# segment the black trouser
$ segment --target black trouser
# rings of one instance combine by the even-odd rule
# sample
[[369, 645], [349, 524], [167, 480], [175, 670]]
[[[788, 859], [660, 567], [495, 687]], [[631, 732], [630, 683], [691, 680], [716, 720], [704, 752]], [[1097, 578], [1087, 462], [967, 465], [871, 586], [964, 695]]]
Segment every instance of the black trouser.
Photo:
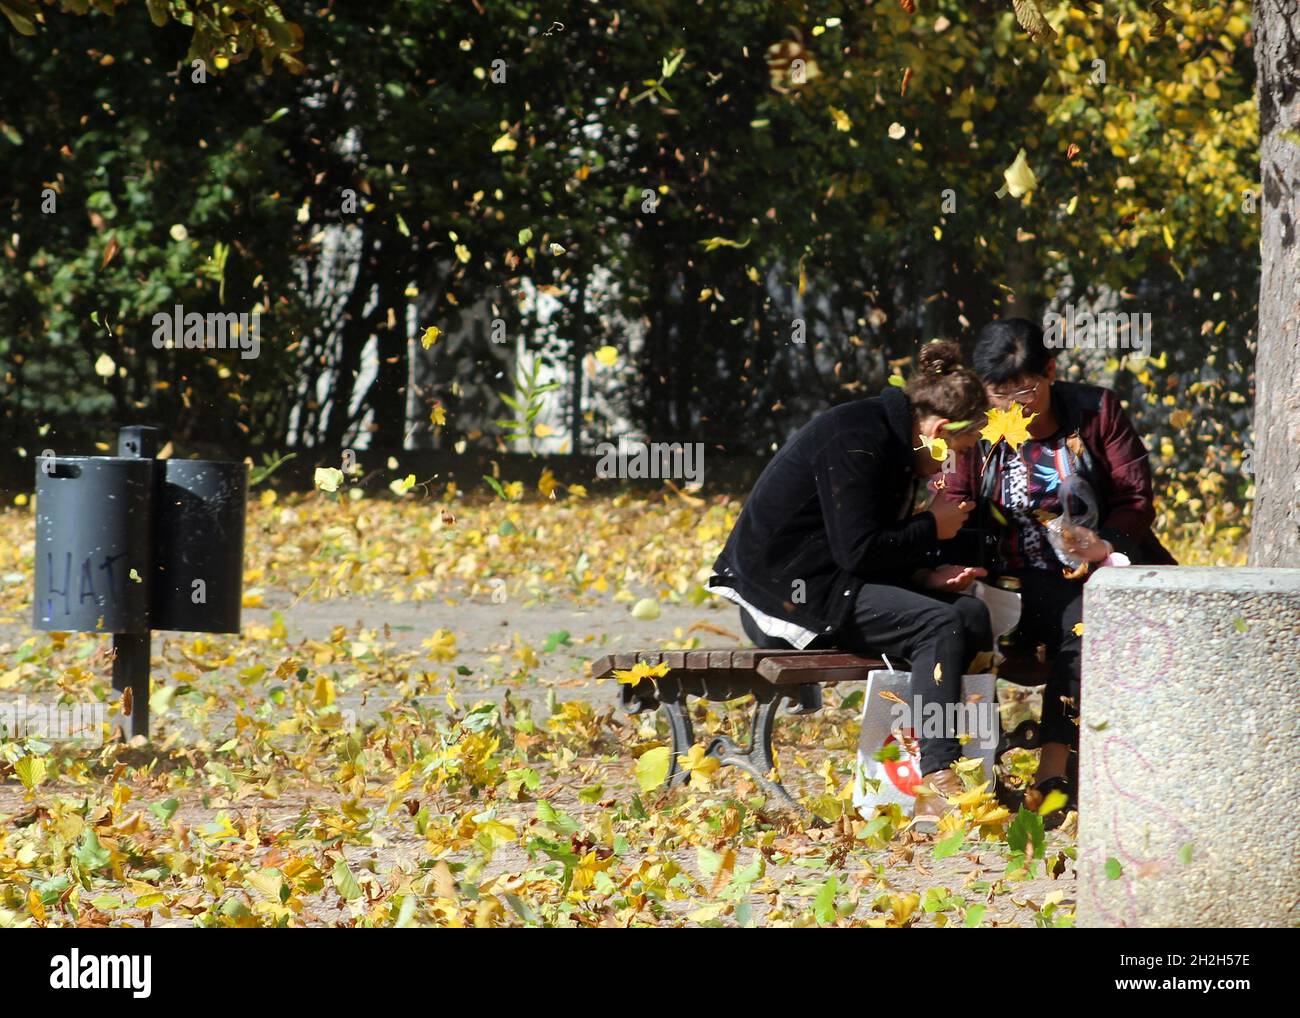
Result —
[[1058, 571], [1027, 570], [1014, 573], [1021, 581], [1021, 618], [1017, 631], [1017, 640], [1031, 648], [1040, 643], [1045, 644], [1052, 668], [1043, 697], [1040, 740], [1078, 747], [1078, 709], [1080, 688], [1082, 637], [1073, 631], [1082, 621], [1084, 583], [1065, 579]]
[[[961, 678], [974, 658], [983, 651], [991, 650], [992, 639], [989, 615], [982, 601], [970, 595], [930, 591], [923, 593], [890, 585], [866, 584], [859, 592], [850, 618], [833, 637], [819, 636], [809, 648], [831, 646], [868, 656], [886, 655], [906, 659], [911, 665], [911, 710], [919, 698], [923, 717], [937, 716], [929, 706], [934, 703], [946, 726], [955, 723], [956, 711], [948, 710], [947, 705], [961, 703]], [[949, 737], [919, 739], [921, 773], [926, 775], [950, 765], [963, 755], [954, 730]], [[771, 649], [791, 646], [784, 640], [770, 637], [760, 631], [747, 612], [741, 609], [742, 627], [757, 647]], [[914, 728], [920, 729], [920, 718], [914, 718]]]

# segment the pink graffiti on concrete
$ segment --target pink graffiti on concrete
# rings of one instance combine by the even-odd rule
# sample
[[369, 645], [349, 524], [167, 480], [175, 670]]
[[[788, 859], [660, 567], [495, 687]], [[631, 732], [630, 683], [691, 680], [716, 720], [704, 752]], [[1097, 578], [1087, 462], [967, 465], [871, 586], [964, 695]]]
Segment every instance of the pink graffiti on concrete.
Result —
[[[1136, 892], [1136, 880], [1164, 872], [1178, 861], [1177, 851], [1155, 856], [1144, 856], [1127, 845], [1122, 831], [1119, 804], [1113, 801], [1109, 805], [1109, 817], [1096, 817], [1096, 822], [1110, 832], [1115, 857], [1121, 861], [1124, 870], [1118, 879], [1122, 882], [1125, 900], [1122, 914], [1118, 915], [1104, 904], [1093, 889], [1105, 859], [1089, 858], [1091, 874], [1081, 889], [1091, 905], [1110, 925], [1126, 927], [1141, 925]], [[1188, 844], [1192, 839], [1192, 830], [1162, 804], [1143, 795], [1118, 778], [1116, 774], [1137, 769], [1137, 780], [1143, 783], [1146, 776], [1155, 774], [1155, 769], [1141, 752], [1131, 743], [1116, 734], [1104, 738], [1099, 753], [1089, 754], [1088, 780], [1094, 789], [1108, 787], [1119, 797], [1139, 807], [1143, 813], [1164, 820], [1166, 831], [1174, 831], [1180, 844]], [[1127, 758], [1117, 766], [1112, 760], [1112, 751]]]
[[[1139, 692], [1151, 688], [1159, 681], [1168, 677], [1173, 668], [1176, 651], [1176, 637], [1172, 628], [1164, 622], [1145, 617], [1133, 617], [1130, 626], [1125, 627], [1126, 633], [1142, 635], [1127, 635], [1123, 638], [1112, 630], [1096, 634], [1085, 631], [1085, 646], [1091, 643], [1094, 655], [1099, 647], [1107, 653], [1106, 665], [1110, 680], [1117, 688], [1126, 692]], [[1149, 657], [1143, 664], [1136, 651], [1141, 646], [1162, 648], [1161, 654]], [[1089, 654], [1089, 662], [1095, 668], [1097, 664], [1096, 658]]]

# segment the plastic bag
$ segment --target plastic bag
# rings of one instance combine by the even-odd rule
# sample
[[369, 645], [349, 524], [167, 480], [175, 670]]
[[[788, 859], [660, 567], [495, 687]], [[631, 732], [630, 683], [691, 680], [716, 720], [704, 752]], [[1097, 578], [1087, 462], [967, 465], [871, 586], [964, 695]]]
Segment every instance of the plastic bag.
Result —
[[1067, 528], [1080, 527], [1095, 531], [1099, 522], [1099, 511], [1097, 498], [1090, 484], [1080, 474], [1069, 474], [1062, 479], [1058, 488], [1058, 495], [1062, 511], [1060, 515], [1044, 522], [1049, 541], [1059, 561], [1075, 571], [1085, 564], [1085, 560], [1064, 551], [1064, 533]]

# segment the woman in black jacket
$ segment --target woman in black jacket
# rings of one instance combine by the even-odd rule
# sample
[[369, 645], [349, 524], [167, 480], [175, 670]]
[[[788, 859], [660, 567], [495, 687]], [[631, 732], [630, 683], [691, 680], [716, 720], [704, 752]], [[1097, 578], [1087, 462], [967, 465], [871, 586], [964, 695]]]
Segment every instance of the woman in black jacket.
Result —
[[[912, 663], [912, 704], [921, 703], [928, 718], [932, 702], [949, 725], [955, 712], [944, 708], [960, 701], [961, 677], [974, 658], [991, 647], [990, 621], [983, 602], [961, 593], [985, 570], [937, 564], [937, 541], [955, 536], [971, 507], [937, 491], [925, 509], [913, 511], [919, 494], [940, 470], [947, 451], [960, 452], [976, 443], [989, 401], [980, 378], [961, 364], [958, 345], [936, 340], [921, 349], [914, 379], [904, 388], [889, 386], [881, 394], [826, 410], [798, 431], [763, 470], [715, 564], [709, 589], [740, 605], [743, 629], [759, 648], [836, 647], [860, 653], [895, 655]], [[962, 756], [955, 730], [919, 741], [921, 775], [930, 777], [918, 797], [915, 816], [938, 815], [945, 807], [938, 795], [957, 795], [963, 787], [950, 766]]]

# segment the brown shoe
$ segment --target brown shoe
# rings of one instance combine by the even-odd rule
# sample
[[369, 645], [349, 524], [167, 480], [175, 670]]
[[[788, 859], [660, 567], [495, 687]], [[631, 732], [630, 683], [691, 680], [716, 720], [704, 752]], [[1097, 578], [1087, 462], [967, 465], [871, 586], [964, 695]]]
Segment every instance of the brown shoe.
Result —
[[939, 819], [956, 807], [947, 802], [947, 798], [962, 794], [965, 790], [959, 776], [949, 767], [926, 775], [918, 791], [912, 815], [913, 819], [912, 827], [926, 833], [934, 830]]

